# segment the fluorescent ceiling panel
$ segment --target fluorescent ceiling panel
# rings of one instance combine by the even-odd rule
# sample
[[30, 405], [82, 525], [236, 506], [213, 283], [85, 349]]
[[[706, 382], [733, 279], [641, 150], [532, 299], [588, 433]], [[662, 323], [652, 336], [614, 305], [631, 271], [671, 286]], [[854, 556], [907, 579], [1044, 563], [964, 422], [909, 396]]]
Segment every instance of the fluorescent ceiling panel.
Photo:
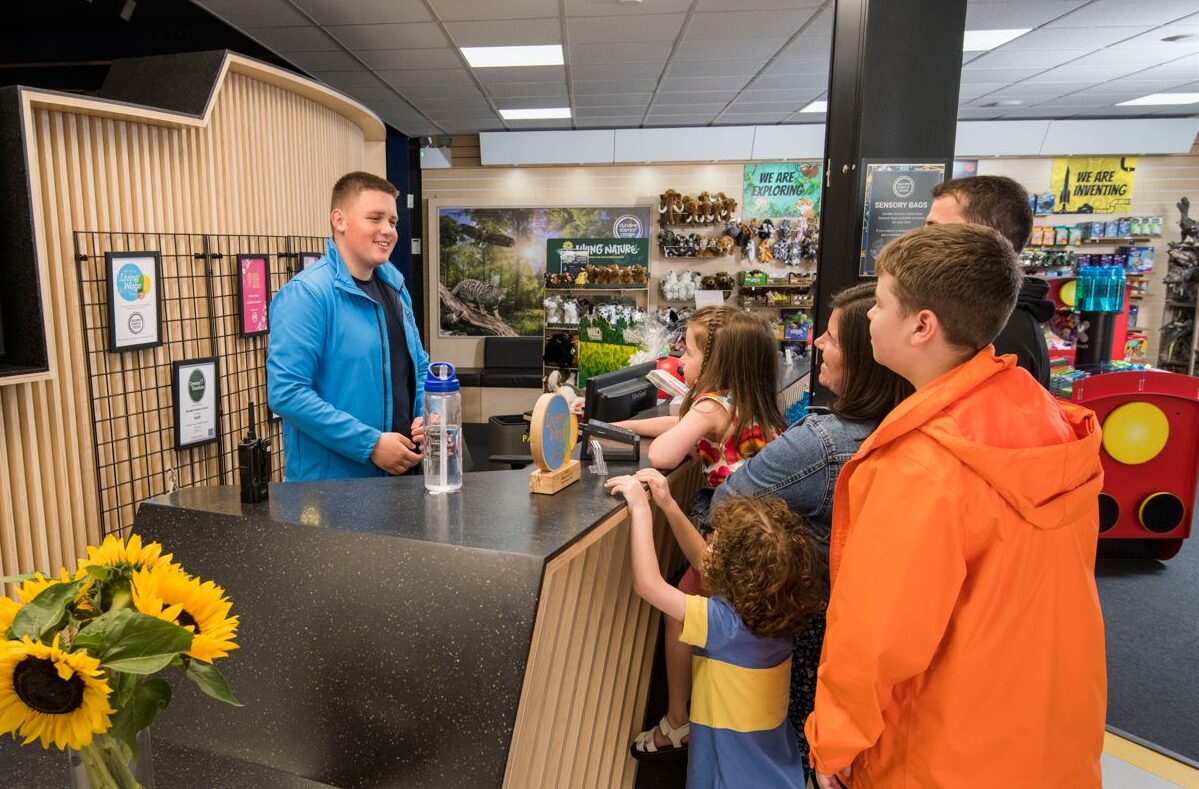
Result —
[[1157, 93], [1118, 103], [1114, 106], [1140, 106], [1163, 105], [1181, 105], [1199, 103], [1199, 93], [1191, 93]]
[[562, 47], [558, 44], [552, 45], [485, 47], [462, 47], [461, 51], [468, 62], [474, 68], [564, 65]]
[[571, 118], [571, 111], [569, 107], [560, 107], [558, 108], [537, 108], [515, 109], [499, 109], [500, 115], [506, 120], [531, 120], [565, 118]]
[[969, 30], [964, 33], [963, 51], [987, 51], [1002, 45], [1030, 31], [1032, 28], [1017, 28], [1013, 29]]
[[805, 113], [823, 113], [827, 111], [828, 102], [824, 100], [820, 100], [816, 101], [813, 101], [798, 112]]

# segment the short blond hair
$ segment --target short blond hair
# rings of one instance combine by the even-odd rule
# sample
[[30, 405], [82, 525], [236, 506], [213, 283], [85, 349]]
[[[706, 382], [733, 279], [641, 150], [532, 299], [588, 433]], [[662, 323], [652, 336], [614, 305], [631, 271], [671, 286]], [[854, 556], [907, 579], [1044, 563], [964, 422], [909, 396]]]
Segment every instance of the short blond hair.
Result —
[[385, 179], [367, 172], [355, 171], [346, 174], [339, 178], [333, 188], [331, 196], [331, 210], [340, 208], [345, 209], [362, 191], [378, 191], [386, 193], [394, 198], [399, 196], [399, 191], [395, 186]]
[[928, 309], [936, 315], [949, 343], [974, 353], [990, 344], [1004, 327], [1016, 303], [1022, 280], [1014, 248], [1005, 237], [992, 228], [971, 224], [939, 224], [914, 230], [894, 240], [883, 249], [877, 262], [877, 272], [893, 277], [896, 296], [905, 315]]

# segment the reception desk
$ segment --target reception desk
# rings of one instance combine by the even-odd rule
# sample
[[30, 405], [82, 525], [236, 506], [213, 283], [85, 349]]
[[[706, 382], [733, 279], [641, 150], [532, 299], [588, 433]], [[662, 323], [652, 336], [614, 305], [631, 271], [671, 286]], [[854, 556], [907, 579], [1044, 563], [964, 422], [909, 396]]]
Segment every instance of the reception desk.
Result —
[[[133, 531], [163, 544], [191, 573], [224, 585], [240, 618], [239, 649], [218, 663], [245, 707], [228, 707], [202, 695], [187, 682], [176, 682], [172, 706], [154, 723], [154, 736], [171, 756], [170, 771], [204, 769], [188, 754], [208, 754], [228, 779], [211, 785], [243, 786], [237, 770], [260, 771], [303, 785], [345, 787], [554, 787], [633, 787], [636, 766], [627, 745], [642, 726], [660, 615], [632, 592], [627, 508], [603, 488], [604, 478], [583, 469], [580, 481], [552, 496], [529, 494], [529, 469], [468, 474], [458, 494], [428, 495], [420, 477], [275, 484], [266, 503], [241, 504], [237, 487], [189, 488], [142, 502]], [[699, 468], [688, 462], [667, 475], [676, 498], [685, 502], [699, 485]], [[676, 567], [680, 556], [663, 518], [656, 516], [655, 539], [664, 572]], [[806, 364], [779, 382], [792, 396], [807, 372]], [[631, 473], [645, 463], [609, 463], [609, 475]], [[21, 761], [51, 758], [26, 747]]]

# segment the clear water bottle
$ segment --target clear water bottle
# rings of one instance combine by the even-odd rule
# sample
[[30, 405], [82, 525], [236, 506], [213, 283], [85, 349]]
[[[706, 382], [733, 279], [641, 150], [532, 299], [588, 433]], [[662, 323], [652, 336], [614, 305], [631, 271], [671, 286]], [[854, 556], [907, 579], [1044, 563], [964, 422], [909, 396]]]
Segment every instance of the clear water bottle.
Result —
[[1107, 308], [1107, 312], [1118, 313], [1123, 311], [1125, 293], [1127, 282], [1125, 271], [1122, 266], [1112, 266], [1111, 270], [1109, 296]]
[[460, 387], [454, 366], [447, 362], [436, 362], [429, 365], [426, 377], [423, 403], [425, 424], [423, 470], [426, 489], [433, 493], [445, 493], [459, 490], [462, 486], [463, 475], [461, 438], [462, 434], [462, 413]]
[[1075, 309], [1079, 312], [1086, 312], [1095, 311], [1094, 299], [1095, 279], [1093, 266], [1080, 266], [1076, 280], [1075, 303]]

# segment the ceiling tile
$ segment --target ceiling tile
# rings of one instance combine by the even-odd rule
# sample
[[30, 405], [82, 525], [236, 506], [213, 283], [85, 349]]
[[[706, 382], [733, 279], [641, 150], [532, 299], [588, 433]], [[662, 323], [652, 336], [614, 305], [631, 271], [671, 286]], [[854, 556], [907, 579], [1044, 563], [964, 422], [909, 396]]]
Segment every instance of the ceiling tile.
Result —
[[1009, 50], [1004, 47], [989, 52], [979, 53], [979, 57], [972, 59], [962, 70], [1016, 68], [1034, 67], [1042, 69], [1052, 68], [1088, 54], [1093, 50], [1089, 48], [1081, 49], [1057, 48], [1041, 50]]
[[1158, 48], [1105, 48], [1072, 62], [1071, 66], [1129, 66], [1143, 68], [1160, 65], [1175, 59], [1177, 54]]
[[403, 70], [407, 69], [422, 70], [449, 69], [463, 66], [458, 54], [450, 49], [437, 49], [364, 50], [357, 53], [370, 68], [377, 70]]
[[672, 77], [726, 77], [739, 76], [750, 77], [760, 70], [768, 58], [763, 57], [759, 59], [715, 60], [698, 63], [672, 63], [667, 74]]
[[492, 104], [480, 95], [478, 98], [425, 98], [413, 101], [414, 105], [422, 111], [432, 115], [445, 110], [468, 112], [475, 114], [485, 114], [492, 111]]
[[[369, 24], [423, 22], [432, 21], [432, 17], [423, 3], [411, 2], [397, 2], [393, 0], [354, 0], [350, 3], [343, 0], [294, 0], [296, 4], [322, 25], [349, 24]], [[231, 0], [246, 6], [254, 6], [263, 5], [259, 1]]]
[[380, 70], [375, 72], [388, 83], [406, 89], [410, 86], [431, 87], [475, 87], [475, 83], [468, 71], [462, 67], [454, 69], [410, 70]]
[[335, 25], [326, 28], [334, 37], [352, 51], [371, 50], [423, 49], [450, 47], [450, 43], [438, 25], [433, 23], [403, 24]]
[[967, 2], [966, 30], [976, 30], [1034, 28], [1047, 23], [1084, 5], [1087, 0], [1070, 0], [1066, 2]]
[[320, 28], [312, 25], [290, 27], [272, 27], [244, 28], [243, 32], [269, 48], [278, 52], [342, 51], [343, 47]]
[[792, 114], [802, 109], [807, 103], [801, 104], [797, 102], [768, 102], [736, 101], [728, 107], [727, 112], [734, 113], [765, 113], [780, 112], [786, 114]]
[[602, 17], [606, 16], [633, 17], [674, 13], [683, 13], [689, 10], [693, 0], [653, 0], [649, 3], [635, 4], [626, 4], [593, 0], [566, 0], [565, 7], [567, 17]]
[[601, 116], [593, 118], [589, 118], [587, 122], [587, 128], [639, 128], [642, 121], [642, 114], [627, 116]]
[[574, 121], [571, 119], [542, 119], [538, 120], [510, 120], [506, 121], [507, 125], [514, 130], [537, 130], [570, 129], [574, 128]]
[[487, 93], [496, 99], [505, 98], [520, 98], [534, 96], [540, 96], [544, 97], [555, 96], [565, 100], [569, 95], [565, 82], [532, 82], [528, 83], [502, 83], [487, 86]]
[[1028, 79], [1029, 82], [1068, 82], [1089, 81], [1096, 83], [1123, 76], [1135, 70], [1135, 67], [1123, 66], [1112, 66], [1108, 67], [1096, 66], [1085, 67], [1081, 66], [1066, 65], [1045, 71]]
[[343, 51], [331, 51], [329, 52], [307, 52], [283, 53], [288, 60], [305, 70], [314, 71], [345, 70], [361, 69], [361, 63], [351, 55]]
[[831, 59], [832, 43], [832, 35], [805, 32], [778, 54], [782, 56], [791, 57], [820, 57], [826, 59]]
[[1133, 19], [1139, 25], [1161, 25], [1184, 18], [1195, 13], [1196, 7], [1193, 0], [1156, 0], [1131, 5], [1125, 0], [1094, 0], [1060, 20], [1060, 25], [1121, 28], [1127, 26]]
[[626, 107], [639, 107], [643, 111], [653, 96], [653, 92], [643, 92], [641, 93], [597, 94], [576, 96], [575, 100], [578, 107], [603, 108]]
[[715, 125], [751, 125], [760, 124], [764, 125], [780, 123], [789, 117], [791, 113], [777, 112], [749, 113], [724, 113], [714, 120]]
[[[755, 90], [774, 90], [778, 89], [789, 90], [806, 87], [801, 77], [788, 75], [778, 76], [763, 75], [758, 77], [748, 84], [747, 88]], [[820, 85], [819, 88], [822, 94], [827, 90], [827, 85]]]
[[[468, 80], [467, 84], [458, 85], [440, 84], [428, 84], [400, 86], [400, 92], [414, 101], [424, 98], [475, 98], [482, 95], [473, 82]], [[405, 71], [403, 72], [388, 72], [408, 75], [421, 73], [417, 72]]]
[[697, 115], [706, 113], [713, 115], [725, 108], [728, 102], [720, 102], [701, 104], [676, 104], [666, 103], [659, 100], [653, 103], [650, 107], [651, 115]]
[[444, 21], [483, 21], [495, 19], [528, 19], [544, 17], [558, 17], [558, 0], [472, 0], [468, 3], [461, 0], [428, 0], [438, 18]]
[[742, 39], [718, 40], [694, 40], [686, 37], [679, 45], [675, 52], [674, 59], [680, 62], [690, 62], [714, 59], [740, 59], [748, 56], [756, 58], [761, 56], [761, 51], [750, 40]]
[[565, 66], [538, 66], [536, 67], [510, 67], [475, 69], [471, 72], [483, 85], [488, 85], [527, 82], [565, 82], [566, 76]]
[[1042, 101], [1088, 87], [1091, 83], [1037, 83], [1023, 82], [991, 92], [990, 96], [996, 100], [1009, 99], [1035, 100]]
[[581, 119], [586, 118], [588, 119], [615, 115], [630, 116], [638, 116], [638, 124], [648, 105], [628, 105], [609, 107], [576, 106], [576, 116]]
[[662, 79], [661, 86], [663, 90], [736, 90], [746, 86], [747, 77], [725, 77], [705, 78], [669, 77]]
[[649, 79], [657, 80], [662, 73], [665, 63], [611, 63], [599, 65], [580, 65], [571, 68], [572, 81], [582, 81]]
[[1129, 46], [1149, 48], [1160, 48], [1177, 51], [1184, 55], [1187, 51], [1194, 51], [1199, 44], [1192, 42], [1170, 42], [1161, 40], [1167, 37], [1181, 35], [1199, 35], [1199, 13], [1178, 22], [1159, 27], [1120, 43], [1118, 46], [1123, 47]]
[[368, 86], [350, 89], [346, 91], [348, 94], [361, 101], [368, 104], [373, 101], [380, 100], [392, 100], [398, 98], [396, 91], [392, 88], [378, 83], [373, 86]]
[[551, 19], [477, 21], [463, 22], [448, 22], [444, 24], [455, 45], [460, 47], [473, 46], [551, 45], [562, 43], [560, 21], [556, 17]]
[[658, 91], [656, 103], [661, 104], [682, 104], [701, 103], [705, 104], [718, 103], [722, 106], [732, 101], [740, 94], [736, 91], [702, 92], [689, 92]]
[[584, 64], [635, 63], [665, 63], [669, 56], [671, 47], [669, 42], [651, 42], [634, 42], [591, 44], [578, 44], [571, 42], [568, 47], [570, 63], [575, 65]]
[[812, 89], [778, 89], [776, 90], [745, 90], [739, 93], [738, 101], [761, 103], [773, 102], [791, 104], [801, 104], [806, 105], [823, 93], [823, 89], [816, 90]]
[[994, 51], [1006, 52], [1016, 50], [1085, 49], [1093, 50], [1110, 45], [1149, 30], [1150, 26], [1138, 24], [1117, 28], [1056, 27], [1034, 30], [1001, 46]]
[[311, 24], [309, 19], [296, 9], [286, 0], [266, 0], [250, 3], [243, 0], [195, 0], [197, 4], [239, 29], [249, 27], [302, 26]]
[[576, 95], [598, 95], [614, 93], [636, 93], [653, 92], [657, 86], [657, 80], [625, 80], [623, 81], [577, 81], [573, 83], [572, 89]]
[[570, 43], [592, 43], [638, 41], [661, 41], [672, 42], [678, 36], [685, 14], [652, 14], [654, 15], [589, 17], [585, 18], [568, 18], [567, 23]]
[[327, 71], [311, 72], [312, 76], [330, 86], [341, 89], [376, 86], [380, 84], [380, 78], [374, 73], [364, 69], [342, 71]]
[[705, 115], [663, 116], [649, 116], [645, 122], [644, 126], [665, 127], [707, 126], [712, 120], [713, 116], [709, 114]]
[[826, 78], [831, 67], [827, 58], [792, 57], [779, 57], [771, 61], [765, 72], [766, 75], [774, 76], [779, 75], [796, 75], [811, 76], [819, 78]]
[[977, 84], [961, 84], [959, 90], [959, 102], [976, 98], [995, 91], [1009, 87], [1010, 83], [981, 83]]
[[1001, 83], [1011, 84], [1042, 73], [1044, 69], [1034, 68], [1020, 68], [1018, 69], [964, 69], [961, 74], [961, 85]]
[[1127, 74], [1126, 79], [1141, 81], [1175, 79], [1192, 81], [1199, 77], [1199, 54], [1189, 56], [1157, 66]]
[[764, 42], [775, 39], [787, 39], [798, 31], [813, 15], [813, 8], [778, 11], [759, 11], [741, 10], [733, 12], [701, 13], [693, 15], [686, 33], [686, 39], [715, 40], [746, 39], [763, 42], [760, 46], [769, 46]]
[[817, 8], [823, 4], [825, 0], [700, 0], [698, 10], [704, 12], [751, 10], [763, 11], [768, 10], [790, 10], [798, 8]]
[[988, 120], [997, 118], [1002, 114], [1002, 110], [986, 109], [959, 109], [957, 116], [959, 120]]

